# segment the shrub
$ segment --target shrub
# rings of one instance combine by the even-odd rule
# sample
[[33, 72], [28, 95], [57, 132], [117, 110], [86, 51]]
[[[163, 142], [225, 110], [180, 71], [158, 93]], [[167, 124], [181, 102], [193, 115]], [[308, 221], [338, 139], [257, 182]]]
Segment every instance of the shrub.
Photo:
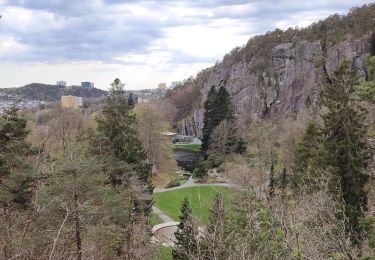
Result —
[[167, 184], [165, 188], [171, 188], [180, 186], [180, 182], [177, 180], [173, 180], [171, 181]]
[[202, 180], [208, 176], [208, 169], [207, 165], [204, 161], [200, 163], [199, 164], [197, 167], [193, 172], [193, 177], [199, 180]]
[[210, 154], [207, 160], [207, 165], [208, 163], [207, 167], [209, 168], [218, 167], [222, 164], [224, 163], [224, 159], [222, 155], [214, 154]]

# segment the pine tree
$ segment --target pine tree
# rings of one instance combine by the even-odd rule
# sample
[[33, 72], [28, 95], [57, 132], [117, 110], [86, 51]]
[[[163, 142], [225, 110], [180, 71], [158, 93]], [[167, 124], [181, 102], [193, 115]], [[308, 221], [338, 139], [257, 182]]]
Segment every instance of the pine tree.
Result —
[[[53, 170], [49, 175], [46, 182], [46, 186], [39, 195], [41, 200], [46, 207], [43, 213], [46, 219], [44, 225], [48, 228], [49, 232], [47, 236], [49, 236], [51, 231], [54, 231], [56, 242], [60, 240], [60, 244], [55, 244], [53, 248], [57, 247], [61, 248], [66, 244], [75, 243], [75, 251], [75, 259], [80, 259], [85, 258], [83, 247], [87, 236], [86, 230], [88, 226], [95, 226], [100, 218], [102, 226], [104, 223], [104, 217], [96, 212], [101, 210], [106, 211], [104, 206], [112, 195], [113, 189], [106, 189], [107, 175], [103, 174], [100, 163], [95, 156], [87, 156], [85, 149], [79, 143], [61, 158], [55, 158]], [[62, 232], [68, 234], [65, 239], [58, 236], [60, 227]], [[50, 257], [52, 259], [60, 253], [51, 250]], [[117, 206], [124, 210], [124, 206], [119, 203]], [[55, 223], [65, 223], [61, 225]], [[115, 217], [113, 213], [111, 217]], [[68, 254], [73, 255], [69, 251]], [[64, 256], [68, 259], [68, 255]], [[131, 210], [128, 207], [127, 211]]]
[[180, 222], [177, 231], [175, 232], [175, 236], [176, 240], [174, 248], [172, 252], [173, 258], [174, 259], [186, 260], [191, 259], [198, 254], [199, 249], [198, 234], [198, 227], [192, 215], [192, 210], [189, 202], [186, 196], [182, 202], [181, 211], [181, 215], [179, 216]]
[[317, 181], [319, 171], [318, 168], [323, 167], [322, 156], [324, 152], [324, 148], [322, 146], [323, 140], [321, 132], [316, 122], [313, 121], [308, 124], [303, 137], [301, 141], [296, 145], [294, 153], [294, 160], [292, 181], [292, 185], [293, 189], [298, 190], [303, 186], [307, 186], [314, 189], [316, 188], [314, 185]]
[[204, 106], [205, 111], [204, 115], [204, 119], [203, 121], [204, 125], [202, 131], [202, 151], [205, 152], [208, 150], [211, 137], [211, 135], [215, 127], [217, 127], [225, 118], [228, 122], [232, 122], [234, 118], [233, 106], [230, 94], [228, 92], [224, 86], [221, 86], [217, 92], [213, 85], [207, 96]]
[[[108, 160], [106, 164], [107, 171], [110, 175], [112, 184], [119, 194], [124, 190], [128, 190], [129, 204], [133, 208], [128, 216], [122, 216], [130, 220], [131, 224], [119, 224], [126, 219], [113, 220], [121, 227], [124, 233], [119, 241], [117, 247], [117, 254], [127, 258], [132, 258], [132, 252], [136, 251], [136, 247], [141, 247], [147, 245], [146, 241], [142, 242], [137, 240], [138, 235], [135, 232], [136, 227], [145, 227], [149, 215], [152, 209], [152, 199], [151, 195], [153, 187], [151, 183], [151, 166], [146, 163], [146, 155], [138, 135], [135, 115], [128, 105], [124, 90], [124, 86], [118, 78], [113, 83], [103, 111], [103, 115], [97, 119], [99, 136], [94, 139], [92, 144], [100, 146], [100, 149], [94, 148], [94, 152], [110, 152], [106, 155]], [[140, 243], [135, 247], [135, 243]]]
[[124, 86], [119, 79], [115, 79], [111, 86], [110, 93], [106, 100], [106, 104], [103, 110], [103, 116], [98, 119], [98, 131], [110, 140], [112, 149], [116, 157], [120, 160], [131, 164], [135, 164], [144, 161], [146, 158], [141, 142], [138, 137], [136, 127], [136, 119], [134, 114], [129, 109], [125, 93]]
[[4, 113], [0, 118], [0, 221], [0, 244], [2, 247], [0, 258], [2, 256], [6, 259], [15, 258], [14, 251], [18, 248], [15, 243], [16, 237], [15, 233], [19, 232], [16, 222], [20, 217], [20, 213], [29, 208], [31, 203], [32, 195], [32, 185], [35, 177], [32, 168], [27, 159], [31, 152], [30, 145], [25, 140], [28, 134], [26, 127], [26, 120], [17, 115], [18, 109], [16, 104], [4, 111]]
[[26, 129], [26, 120], [17, 116], [18, 109], [16, 104], [10, 107], [11, 108], [6, 109], [0, 119], [0, 182], [1, 186], [0, 193], [0, 204], [5, 207], [16, 204], [23, 207], [26, 207], [30, 201], [31, 193], [29, 185], [32, 183], [33, 178], [31, 165], [25, 159], [31, 152], [31, 146], [25, 140], [29, 132]]
[[224, 207], [224, 202], [222, 194], [218, 193], [217, 192], [214, 203], [210, 211], [209, 220], [206, 233], [202, 242], [202, 251], [204, 251], [204, 259], [225, 259], [226, 250], [225, 245], [226, 247], [225, 239], [226, 241], [226, 223], [227, 225], [226, 217], [226, 213]]
[[367, 165], [368, 151], [365, 138], [367, 129], [364, 123], [366, 118], [366, 112], [353, 98], [354, 87], [356, 84], [356, 78], [353, 70], [349, 70], [349, 61], [344, 61], [335, 71], [330, 84], [326, 88], [323, 94], [323, 103], [328, 109], [328, 113], [322, 116], [324, 124], [324, 145], [327, 152], [327, 158], [326, 162], [328, 166], [333, 168], [340, 184], [342, 197], [345, 203], [345, 213], [348, 220], [348, 232], [351, 232], [351, 237], [355, 243], [359, 243], [361, 236], [361, 231], [359, 227], [359, 219], [364, 216], [363, 210], [367, 209], [367, 194], [365, 187], [368, 177], [365, 173]]
[[129, 95], [127, 103], [128, 101], [128, 105], [129, 109], [133, 109], [135, 106], [135, 102], [133, 93], [130, 92]]
[[217, 94], [216, 90], [214, 86], [213, 85], [207, 95], [207, 98], [204, 104], [204, 111], [205, 109], [203, 123], [204, 125], [202, 131], [202, 151], [205, 152], [208, 150], [208, 144], [210, 137], [211, 133], [215, 126], [213, 121], [214, 115], [216, 112], [216, 98]]
[[[364, 58], [366, 66], [367, 75], [366, 80], [362, 81], [356, 88], [355, 90], [357, 95], [358, 95], [361, 100], [367, 101], [373, 104], [375, 104], [375, 54], [371, 56], [367, 54]], [[374, 39], [374, 46], [375, 44], [375, 38]], [[375, 37], [375, 33], [374, 36]]]

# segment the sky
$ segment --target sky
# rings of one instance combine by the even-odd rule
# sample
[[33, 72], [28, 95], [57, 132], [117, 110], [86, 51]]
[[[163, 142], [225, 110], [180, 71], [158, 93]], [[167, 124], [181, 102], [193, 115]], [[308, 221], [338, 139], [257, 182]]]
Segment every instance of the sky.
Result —
[[262, 34], [277, 28], [284, 29], [297, 26], [303, 27], [335, 13], [346, 14], [350, 8], [373, 2], [364, 0], [247, 0], [160, 0], [156, 1], [118, 0], [0, 0], [0, 84], [0, 88], [9, 87], [18, 87], [34, 82], [53, 84], [60, 80], [67, 81], [67, 85], [79, 85], [81, 81], [92, 81], [97, 88], [108, 89], [110, 83], [116, 78], [120, 78], [128, 89], [156, 88], [158, 83], [165, 82], [169, 85], [172, 81], [180, 81], [196, 74], [200, 70], [212, 65], [235, 47], [244, 45], [251, 36]]

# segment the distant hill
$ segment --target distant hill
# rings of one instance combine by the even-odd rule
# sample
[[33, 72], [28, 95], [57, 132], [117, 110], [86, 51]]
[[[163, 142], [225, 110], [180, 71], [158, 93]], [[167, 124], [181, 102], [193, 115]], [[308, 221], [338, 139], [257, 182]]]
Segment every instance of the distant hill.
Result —
[[75, 86], [64, 88], [60, 87], [56, 85], [50, 85], [37, 83], [33, 83], [17, 88], [13, 88], [1, 89], [1, 91], [7, 94], [16, 95], [24, 99], [32, 100], [49, 101], [59, 101], [62, 95], [73, 95], [82, 97], [87, 98], [99, 98], [106, 95], [108, 93], [104, 90], [93, 88], [93, 89], [78, 87], [80, 86]]

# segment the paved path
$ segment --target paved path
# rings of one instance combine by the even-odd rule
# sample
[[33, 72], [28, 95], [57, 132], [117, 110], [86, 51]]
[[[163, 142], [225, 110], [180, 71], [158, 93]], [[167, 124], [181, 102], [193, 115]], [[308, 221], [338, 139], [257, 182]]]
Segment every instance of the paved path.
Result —
[[[152, 208], [154, 213], [158, 215], [163, 222], [162, 224], [157, 225], [153, 227], [153, 232], [154, 236], [153, 241], [157, 241], [161, 242], [164, 246], [173, 246], [175, 239], [174, 234], [177, 229], [178, 222], [176, 222], [167, 215], [157, 207], [153, 206]], [[180, 186], [166, 189], [164, 188], [155, 188], [153, 192], [156, 193], [165, 192], [173, 190], [199, 186], [224, 186], [229, 187], [234, 185], [226, 183], [195, 183], [191, 175], [187, 182]]]
[[174, 220], [172, 219], [158, 208], [154, 206], [153, 205], [152, 209], [155, 214], [157, 214], [164, 223], [170, 222], [174, 222]]
[[158, 208], [154, 206], [152, 208], [154, 213], [158, 215], [159, 217], [163, 222], [163, 223], [154, 226], [152, 229], [153, 236], [152, 241], [156, 242], [157, 241], [165, 246], [169, 246], [173, 247], [175, 241], [175, 237], [174, 234], [177, 230], [177, 226], [180, 222], [176, 222], [168, 216]]
[[191, 187], [204, 186], [220, 186], [229, 187], [233, 187], [234, 185], [227, 183], [195, 183], [192, 177], [193, 176], [190, 176], [187, 182], [186, 181], [183, 185], [171, 188], [155, 188], [153, 192], [156, 193], [166, 192], [168, 191], [180, 189]]

